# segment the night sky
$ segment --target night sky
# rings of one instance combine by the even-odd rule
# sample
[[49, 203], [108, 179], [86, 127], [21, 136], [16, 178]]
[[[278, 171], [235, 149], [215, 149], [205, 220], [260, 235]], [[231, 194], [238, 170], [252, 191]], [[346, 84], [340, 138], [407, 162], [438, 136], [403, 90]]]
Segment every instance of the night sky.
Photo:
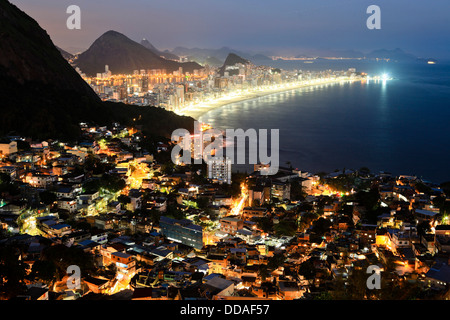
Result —
[[[124, 34], [136, 41], [146, 38], [159, 49], [170, 49], [178, 46], [208, 48], [218, 48], [226, 46], [239, 50], [254, 52], [297, 55], [315, 50], [346, 50], [351, 49], [365, 52], [383, 48], [390, 49], [399, 48], [419, 56], [450, 59], [450, 0], [369, 0], [176, 0], [12, 0], [10, 1], [36, 20], [49, 34], [55, 44], [73, 53], [87, 49], [95, 39], [108, 30], [114, 30]], [[381, 30], [368, 30], [365, 22], [369, 16], [365, 11], [369, 5], [378, 5], [381, 9]], [[66, 21], [69, 16], [65, 10], [70, 5], [78, 5], [81, 9], [81, 30], [70, 30], [66, 28]]]

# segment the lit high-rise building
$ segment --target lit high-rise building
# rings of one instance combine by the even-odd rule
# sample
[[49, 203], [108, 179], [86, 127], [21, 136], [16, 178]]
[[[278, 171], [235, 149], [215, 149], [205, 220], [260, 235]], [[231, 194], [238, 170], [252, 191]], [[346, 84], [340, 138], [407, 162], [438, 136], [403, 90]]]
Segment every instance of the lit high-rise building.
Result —
[[219, 158], [214, 158], [208, 161], [207, 170], [208, 178], [215, 182], [231, 184], [231, 169], [232, 165], [230, 157], [221, 157], [223, 158], [217, 157]]

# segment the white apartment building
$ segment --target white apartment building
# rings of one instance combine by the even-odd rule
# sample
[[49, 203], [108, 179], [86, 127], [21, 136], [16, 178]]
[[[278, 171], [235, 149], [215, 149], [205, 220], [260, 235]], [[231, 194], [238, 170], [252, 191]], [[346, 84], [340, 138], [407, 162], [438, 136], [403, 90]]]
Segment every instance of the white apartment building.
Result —
[[231, 184], [231, 159], [227, 157], [220, 158], [215, 158], [209, 161], [207, 166], [207, 170], [208, 178], [215, 182]]

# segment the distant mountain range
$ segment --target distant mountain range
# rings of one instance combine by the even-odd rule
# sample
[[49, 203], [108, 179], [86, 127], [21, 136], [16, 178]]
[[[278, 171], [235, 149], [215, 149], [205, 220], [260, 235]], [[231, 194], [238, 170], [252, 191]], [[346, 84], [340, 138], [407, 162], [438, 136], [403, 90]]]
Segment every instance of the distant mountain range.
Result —
[[360, 51], [352, 50], [326, 50], [300, 54], [295, 57], [298, 58], [326, 58], [333, 57], [344, 58], [348, 58], [383, 59], [389, 59], [393, 61], [415, 61], [423, 59], [411, 54], [406, 52], [399, 48], [390, 50], [388, 49], [382, 49], [374, 50], [368, 53], [364, 53]]
[[[223, 47], [219, 49], [208, 49], [194, 48], [190, 49], [183, 47], [177, 47], [171, 51], [171, 52], [179, 56], [186, 56], [191, 60], [195, 61], [201, 64], [208, 64], [211, 66], [218, 67], [222, 66], [228, 54], [232, 53], [253, 62], [264, 63], [264, 61], [270, 61], [272, 58], [264, 54], [251, 54], [241, 51], [232, 49], [228, 47]], [[389, 59], [395, 61], [410, 61], [425, 60], [412, 54], [406, 52], [401, 49], [397, 48], [392, 50], [384, 49], [375, 50], [368, 53], [355, 50], [315, 50], [294, 56], [297, 58], [322, 58], [337, 57], [344, 58]], [[274, 53], [272, 56], [276, 56]]]
[[171, 52], [179, 56], [186, 56], [190, 60], [195, 61], [201, 64], [208, 64], [211, 66], [218, 67], [222, 65], [229, 54], [232, 53], [250, 61], [257, 60], [261, 61], [266, 60], [270, 60], [272, 59], [262, 54], [258, 54], [254, 55], [227, 47], [223, 47], [219, 49], [207, 49], [195, 48], [175, 47]]
[[[146, 38], [141, 40], [140, 45], [151, 51], [155, 55], [166, 60], [180, 61], [180, 57], [187, 58], [187, 60], [203, 66], [208, 65], [214, 67], [221, 67], [230, 52], [255, 63], [263, 64], [267, 61], [271, 61], [273, 56], [284, 56], [271, 53], [250, 53], [226, 47], [222, 47], [218, 49], [197, 48], [176, 47], [172, 50], [167, 50], [161, 51], [151, 44]], [[364, 52], [356, 50], [313, 50], [306, 50], [302, 53], [295, 56], [295, 58], [336, 58], [359, 59], [387, 59], [400, 62], [417, 61], [421, 62], [429, 60], [433, 58], [422, 58], [406, 52], [399, 48], [394, 49], [379, 49], [364, 53]], [[129, 61], [133, 65], [132, 61], [143, 60], [140, 58], [130, 58], [127, 54], [123, 54]], [[104, 37], [108, 38], [109, 33], [114, 31], [109, 31], [95, 41], [100, 41]], [[71, 54], [61, 49], [60, 50], [64, 57], [69, 57]], [[135, 42], [122, 35], [128, 40], [122, 42], [129, 47], [130, 41]], [[82, 60], [89, 50], [82, 54]], [[99, 72], [103, 70], [104, 66], [102, 66]], [[154, 60], [154, 57], [148, 60]], [[83, 60], [81, 64], [86, 63]], [[95, 55], [99, 55], [97, 51]]]
[[200, 69], [203, 67], [195, 62], [190, 62], [182, 63], [175, 61], [166, 59], [141, 44], [130, 39], [121, 33], [111, 30], [102, 35], [84, 52], [80, 54], [74, 62], [76, 66], [80, 68], [82, 72], [89, 76], [95, 76], [96, 74], [104, 71], [106, 64], [113, 74], [131, 74], [135, 70], [146, 69], [165, 69], [169, 72], [177, 70], [182, 67], [183, 71], [192, 72], [196, 69]]
[[[177, 47], [172, 50], [161, 51], [151, 44], [146, 38], [141, 40], [140, 45], [146, 48], [158, 57], [166, 60], [162, 64], [167, 63], [167, 60], [178, 62], [180, 57], [184, 57], [192, 63], [198, 63], [191, 68], [199, 68], [199, 65], [205, 66], [220, 67], [224, 64], [225, 60], [230, 53], [234, 54], [255, 63], [262, 64], [272, 60], [271, 56], [277, 56], [274, 54], [253, 54], [227, 47], [216, 49], [195, 48]], [[393, 61], [401, 61], [405, 62], [410, 61], [427, 61], [428, 59], [421, 58], [406, 52], [401, 49], [397, 48], [392, 50], [384, 49], [380, 49], [365, 53], [361, 51], [353, 50], [311, 50], [295, 56], [295, 58], [330, 58], [332, 57], [352, 59], [389, 59]], [[113, 60], [120, 60], [118, 69], [131, 69], [143, 64], [143, 61], [150, 61], [154, 64], [155, 56], [148, 58], [143, 58], [141, 50], [132, 49], [130, 52], [135, 52], [131, 58], [128, 53], [123, 53], [124, 59], [113, 59], [119, 55], [114, 54], [114, 57], [110, 57], [105, 53], [100, 53], [98, 48], [92, 51], [92, 47], [80, 55], [81, 59], [78, 66], [87, 74], [94, 75], [91, 70], [91, 65], [96, 65], [97, 72], [102, 72], [105, 66], [99, 66], [99, 63], [88, 62], [85, 60], [93, 60], [92, 54], [97, 57], [101, 56], [100, 61], [107, 59]], [[119, 52], [130, 46], [130, 42], [137, 43], [125, 37], [122, 45], [120, 45], [121, 49], [117, 48], [108, 52]], [[113, 31], [109, 31], [94, 42], [93, 46], [98, 41], [105, 37], [108, 38]], [[66, 57], [71, 54], [61, 49], [62, 54]], [[174, 67], [166, 67], [166, 69], [173, 71]], [[191, 69], [186, 65], [185, 70]], [[127, 67], [120, 66], [127, 63]], [[110, 69], [114, 69], [109, 63]], [[84, 57], [88, 55], [89, 59]], [[88, 70], [87, 73], [84, 69]]]
[[[0, 1], [0, 111], [2, 115], [0, 119], [0, 135], [17, 134], [38, 139], [59, 139], [76, 140], [81, 132], [79, 122], [86, 122], [105, 126], [117, 121], [124, 125], [137, 124], [142, 125], [143, 131], [150, 134], [170, 137], [171, 132], [177, 128], [185, 128], [193, 131], [193, 119], [188, 117], [182, 117], [160, 108], [152, 107], [145, 108], [118, 103], [102, 102], [97, 95], [66, 60], [52, 42], [46, 31], [41, 28], [37, 22], [8, 1]], [[134, 122], [133, 118], [140, 119]]]
[[179, 61], [180, 59], [181, 58], [174, 54], [169, 52], [168, 50], [162, 51], [159, 50], [154, 46], [146, 39], [145, 38], [141, 40], [140, 44], [153, 52], [158, 55], [166, 59]]
[[420, 59], [412, 54], [404, 52], [402, 49], [397, 48], [393, 50], [382, 49], [376, 50], [371, 52], [366, 55], [366, 58], [376, 59], [377, 58], [394, 60], [395, 61], [410, 61]]

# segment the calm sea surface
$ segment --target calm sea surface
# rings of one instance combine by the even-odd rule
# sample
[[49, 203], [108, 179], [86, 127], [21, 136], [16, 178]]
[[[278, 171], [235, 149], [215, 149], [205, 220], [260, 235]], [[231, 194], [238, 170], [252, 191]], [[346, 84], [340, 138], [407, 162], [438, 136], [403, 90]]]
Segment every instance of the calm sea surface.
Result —
[[[275, 61], [271, 65], [288, 69], [313, 70], [333, 69], [340, 70], [355, 67], [360, 71], [375, 75], [383, 73], [387, 73], [396, 79], [387, 81], [374, 81], [311, 87], [290, 91], [232, 104], [211, 111], [203, 115], [199, 120], [207, 122], [220, 129], [234, 128], [280, 129], [280, 165], [285, 166], [288, 161], [296, 168], [314, 173], [320, 171], [331, 172], [337, 169], [358, 169], [366, 166], [373, 172], [386, 171], [396, 174], [411, 174], [436, 183], [450, 181], [450, 64], [442, 62], [435, 65], [420, 63], [409, 64], [364, 62], [357, 61], [321, 62], [310, 64], [304, 64], [300, 62]], [[241, 165], [241, 171], [247, 170]]]

